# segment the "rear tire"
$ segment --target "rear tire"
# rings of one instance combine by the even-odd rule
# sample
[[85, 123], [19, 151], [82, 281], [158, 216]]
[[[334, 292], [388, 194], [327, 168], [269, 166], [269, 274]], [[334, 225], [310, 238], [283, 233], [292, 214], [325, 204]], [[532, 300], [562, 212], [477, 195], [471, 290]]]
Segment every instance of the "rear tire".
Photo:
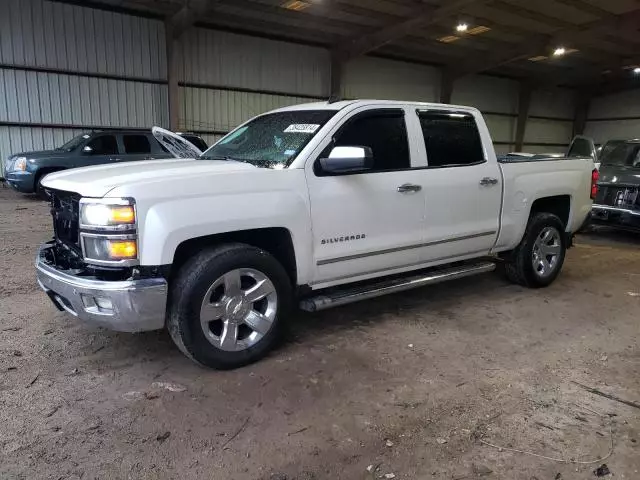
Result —
[[539, 288], [548, 286], [556, 279], [560, 272], [563, 264], [567, 248], [564, 224], [557, 216], [549, 213], [535, 213], [530, 218], [521, 242], [506, 258], [505, 273], [508, 279], [514, 283], [531, 288]]
[[290, 279], [282, 265], [270, 254], [260, 249], [244, 244], [229, 244], [210, 248], [198, 252], [181, 267], [171, 287], [167, 320], [167, 327], [172, 338], [182, 352], [197, 363], [216, 369], [232, 369], [257, 361], [266, 355], [279, 342], [292, 301], [292, 288]]

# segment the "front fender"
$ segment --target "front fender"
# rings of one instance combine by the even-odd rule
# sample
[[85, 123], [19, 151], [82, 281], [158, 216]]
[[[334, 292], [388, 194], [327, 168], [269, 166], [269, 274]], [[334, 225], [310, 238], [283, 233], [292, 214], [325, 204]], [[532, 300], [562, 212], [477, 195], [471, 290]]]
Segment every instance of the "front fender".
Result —
[[149, 206], [146, 210], [139, 226], [139, 241], [140, 261], [142, 265], [165, 265], [172, 264], [177, 247], [184, 241], [209, 235], [234, 232], [245, 230], [275, 227], [285, 228], [290, 232], [296, 259], [298, 281], [303, 284], [308, 282], [311, 274], [310, 262], [303, 260], [312, 258], [311, 228], [308, 205], [305, 196], [295, 191], [267, 191], [218, 194], [171, 199]]

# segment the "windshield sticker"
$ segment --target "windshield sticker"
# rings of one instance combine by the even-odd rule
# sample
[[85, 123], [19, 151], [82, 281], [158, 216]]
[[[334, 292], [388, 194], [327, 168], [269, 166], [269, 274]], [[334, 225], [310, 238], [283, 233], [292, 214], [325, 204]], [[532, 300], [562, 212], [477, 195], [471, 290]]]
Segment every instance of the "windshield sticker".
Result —
[[287, 127], [283, 132], [290, 133], [313, 133], [321, 126], [318, 124], [292, 124]]
[[291, 149], [287, 150], [285, 150], [284, 153], [285, 156], [290, 156], [295, 154], [295, 150]]

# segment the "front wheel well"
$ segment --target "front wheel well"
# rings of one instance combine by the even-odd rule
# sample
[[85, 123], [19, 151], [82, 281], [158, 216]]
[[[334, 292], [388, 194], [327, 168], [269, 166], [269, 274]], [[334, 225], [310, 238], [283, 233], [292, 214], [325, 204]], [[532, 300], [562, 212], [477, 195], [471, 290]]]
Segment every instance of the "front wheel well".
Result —
[[262, 249], [274, 256], [282, 265], [291, 279], [292, 285], [296, 285], [297, 277], [297, 266], [291, 233], [286, 228], [278, 227], [262, 228], [208, 235], [187, 240], [179, 244], [175, 252], [171, 268], [171, 277], [175, 275], [186, 261], [199, 251], [210, 246], [228, 243], [242, 243]]
[[550, 213], [556, 215], [562, 222], [565, 227], [568, 225], [571, 205], [571, 197], [568, 195], [555, 195], [557, 196], [552, 196], [540, 198], [534, 201], [532, 205], [529, 218], [531, 218], [538, 213]]

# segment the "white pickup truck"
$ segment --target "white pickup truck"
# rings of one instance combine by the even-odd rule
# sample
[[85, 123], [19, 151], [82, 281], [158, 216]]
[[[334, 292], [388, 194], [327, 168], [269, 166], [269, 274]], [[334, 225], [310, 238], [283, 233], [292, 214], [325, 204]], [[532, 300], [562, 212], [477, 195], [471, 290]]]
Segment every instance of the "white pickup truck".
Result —
[[546, 287], [558, 276], [573, 235], [590, 212], [594, 190], [591, 158], [497, 161], [487, 127], [479, 111], [465, 106], [362, 100], [307, 104], [278, 109], [247, 121], [202, 154], [182, 138], [155, 130], [169, 151], [196, 158], [125, 163], [82, 168], [48, 175], [42, 182], [51, 197], [55, 238], [40, 248], [36, 262], [39, 283], [57, 306], [84, 321], [116, 330], [131, 332], [167, 328], [178, 347], [191, 359], [214, 368], [233, 368], [259, 359], [274, 345], [293, 306], [312, 311], [411, 288], [489, 271], [502, 263], [510, 280], [529, 287]]

